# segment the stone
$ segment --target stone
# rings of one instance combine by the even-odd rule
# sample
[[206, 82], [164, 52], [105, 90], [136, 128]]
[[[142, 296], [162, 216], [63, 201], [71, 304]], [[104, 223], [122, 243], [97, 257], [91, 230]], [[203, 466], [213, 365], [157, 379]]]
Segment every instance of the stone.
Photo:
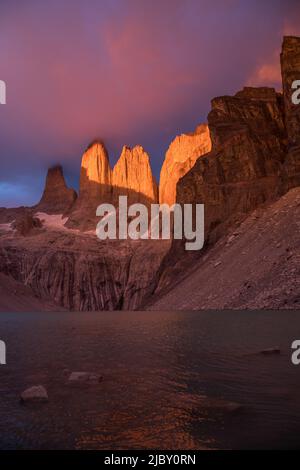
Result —
[[211, 142], [209, 129], [207, 124], [200, 124], [193, 133], [186, 134], [182, 134], [176, 137], [170, 145], [166, 154], [162, 167], [160, 175], [159, 192], [159, 202], [171, 205], [176, 202], [176, 187], [177, 183], [194, 165], [197, 159], [211, 151]]
[[47, 403], [49, 400], [47, 391], [44, 386], [40, 385], [36, 385], [38, 386], [33, 386], [29, 388], [22, 392], [21, 397], [21, 402], [25, 404], [30, 403]]

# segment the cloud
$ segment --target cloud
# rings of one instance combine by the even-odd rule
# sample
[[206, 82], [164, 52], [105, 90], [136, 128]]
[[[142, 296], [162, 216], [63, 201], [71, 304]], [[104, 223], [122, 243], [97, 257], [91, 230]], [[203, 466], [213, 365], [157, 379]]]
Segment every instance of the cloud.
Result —
[[247, 81], [246, 85], [254, 87], [265, 86], [273, 87], [279, 91], [281, 91], [282, 87], [281, 71], [279, 58], [280, 56], [280, 50], [277, 48], [270, 58], [266, 63], [259, 64], [256, 68], [254, 72]]

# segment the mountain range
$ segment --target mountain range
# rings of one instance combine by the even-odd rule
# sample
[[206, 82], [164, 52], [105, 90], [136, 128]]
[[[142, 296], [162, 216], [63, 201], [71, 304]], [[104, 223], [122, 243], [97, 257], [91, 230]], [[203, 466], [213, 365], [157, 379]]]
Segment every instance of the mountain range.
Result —
[[[32, 208], [0, 209], [0, 310], [97, 310], [237, 308], [294, 308], [300, 306], [299, 228], [300, 218], [300, 107], [292, 103], [292, 82], [300, 78], [300, 37], [284, 37], [281, 56], [283, 93], [270, 88], [245, 88], [233, 95], [213, 98], [207, 122], [197, 126], [194, 132], [176, 137], [169, 147], [162, 167], [158, 186], [152, 173], [148, 154], [140, 145], [132, 148], [124, 146], [120, 158], [112, 169], [103, 141], [92, 142], [83, 154], [81, 166], [79, 192], [67, 187], [61, 165], [50, 168], [46, 177], [45, 188], [39, 203]], [[116, 204], [120, 195], [127, 195], [130, 203], [205, 204], [205, 248], [197, 253], [186, 253], [183, 240], [115, 240], [99, 241], [95, 235], [97, 206], [104, 201]]]

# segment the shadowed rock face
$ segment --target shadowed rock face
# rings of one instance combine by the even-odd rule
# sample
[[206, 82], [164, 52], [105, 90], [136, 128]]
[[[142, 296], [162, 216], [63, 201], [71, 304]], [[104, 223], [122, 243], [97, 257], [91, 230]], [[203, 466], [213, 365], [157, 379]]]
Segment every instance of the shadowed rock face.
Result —
[[300, 76], [300, 38], [286, 37], [283, 42], [281, 60], [284, 95], [277, 93], [272, 88], [245, 88], [234, 96], [219, 97], [212, 100], [212, 109], [207, 118], [212, 142], [212, 151], [197, 161], [193, 168], [177, 184], [177, 202], [182, 203], [205, 203], [205, 221], [206, 239], [216, 226], [240, 213], [246, 213], [256, 208], [259, 204], [273, 200], [291, 188], [300, 184], [300, 106], [293, 105], [291, 99], [291, 83]]
[[73, 205], [77, 198], [77, 194], [74, 190], [67, 187], [63, 174], [63, 170], [61, 166], [56, 166], [49, 169], [47, 174], [45, 188], [41, 200], [37, 206], [37, 210], [46, 212], [50, 214], [57, 213], [63, 213], [69, 209]]
[[136, 146], [132, 149], [126, 146], [124, 146], [120, 157], [113, 170], [112, 182], [113, 186], [113, 198], [115, 203], [117, 202], [120, 195], [128, 195], [128, 204], [139, 203], [158, 203], [158, 190], [156, 182], [152, 172], [149, 160], [149, 156], [141, 146]]
[[282, 166], [286, 153], [286, 138], [282, 110], [282, 98], [272, 89], [263, 88], [259, 89], [246, 88], [232, 97], [226, 96], [212, 99], [212, 109], [208, 116], [208, 120], [213, 146], [211, 152], [198, 160], [190, 171], [179, 182], [177, 186], [177, 203], [205, 203], [205, 220], [206, 238], [214, 227], [237, 213], [244, 213], [253, 209], [258, 205], [280, 194], [281, 183], [280, 176]]
[[298, 185], [300, 184], [300, 105], [296, 105], [292, 103], [292, 95], [293, 91], [291, 87], [293, 82], [296, 80], [300, 80], [300, 38], [288, 36], [284, 38], [281, 56], [281, 61], [283, 88], [285, 118], [288, 140], [288, 151], [285, 166], [288, 182], [286, 187]]
[[[58, 306], [69, 310], [84, 311], [138, 309], [145, 298], [151, 294], [157, 285], [159, 268], [162, 259], [169, 247], [169, 241], [112, 241], [100, 242], [95, 236], [65, 231], [49, 229], [30, 237], [17, 237], [10, 234], [4, 234], [0, 239], [0, 273], [7, 275], [8, 279], [26, 285], [32, 294], [44, 299], [49, 299]], [[21, 310], [26, 309], [24, 302], [20, 306]], [[43, 310], [42, 303], [39, 309]], [[20, 309], [16, 304], [16, 310]]]
[[183, 134], [176, 137], [170, 145], [165, 158], [160, 174], [159, 197], [159, 202], [171, 205], [175, 203], [176, 199], [176, 187], [178, 180], [186, 174], [194, 165], [198, 158], [210, 152], [211, 148], [211, 142], [209, 129], [207, 124], [201, 124], [196, 128], [195, 132], [188, 134]]
[[[234, 96], [225, 96], [212, 99], [212, 109], [207, 118], [212, 142], [212, 152], [197, 160], [193, 168], [177, 183], [177, 203], [201, 203], [205, 205], [205, 236], [208, 246], [228, 232], [232, 226], [241, 221], [246, 215], [262, 204], [272, 202], [292, 188], [300, 185], [300, 155], [299, 151], [300, 135], [299, 107], [291, 105], [291, 81], [300, 76], [300, 64], [299, 60], [300, 38], [284, 38], [281, 58], [284, 96], [269, 88], [245, 88]], [[192, 261], [184, 250], [183, 242], [174, 241], [171, 249], [164, 261], [162, 268], [161, 285], [171, 285], [180, 272], [184, 270], [184, 259]]]

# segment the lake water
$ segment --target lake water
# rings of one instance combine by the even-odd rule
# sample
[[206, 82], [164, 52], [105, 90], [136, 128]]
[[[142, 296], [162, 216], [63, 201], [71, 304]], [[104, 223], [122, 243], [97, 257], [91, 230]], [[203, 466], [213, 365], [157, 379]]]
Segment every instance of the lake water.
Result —
[[[300, 312], [255, 312], [165, 312], [0, 314], [0, 338], [7, 344], [7, 365], [0, 365], [0, 448], [5, 449], [155, 449], [300, 448], [300, 366], [291, 365], [291, 341], [300, 338]], [[49, 403], [31, 406], [19, 404], [19, 395], [26, 388], [40, 383], [48, 389]], [[66, 369], [73, 371], [88, 371], [101, 374], [104, 380], [98, 385], [72, 387], [66, 383]], [[214, 398], [240, 403], [244, 406], [237, 413], [229, 413], [209, 405]], [[281, 350], [281, 355], [262, 355], [259, 351], [278, 346]]]

